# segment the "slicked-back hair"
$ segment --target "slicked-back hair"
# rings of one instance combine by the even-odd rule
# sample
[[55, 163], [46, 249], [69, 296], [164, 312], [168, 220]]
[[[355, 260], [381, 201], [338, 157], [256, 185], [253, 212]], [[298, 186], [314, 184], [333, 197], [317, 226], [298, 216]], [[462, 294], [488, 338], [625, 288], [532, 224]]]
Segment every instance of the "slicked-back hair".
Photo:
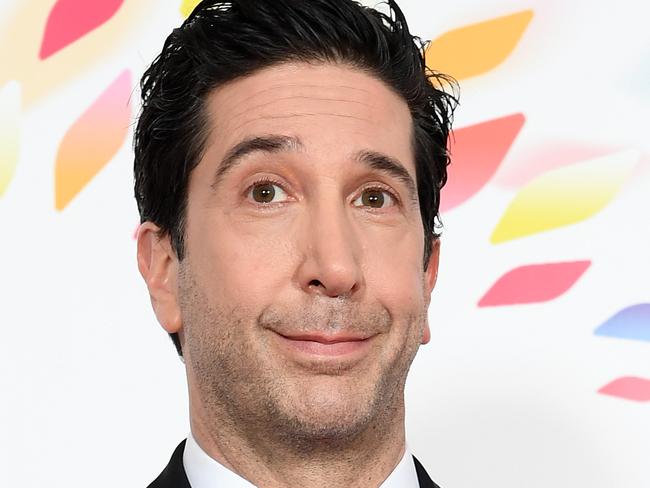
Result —
[[[424, 230], [424, 265], [425, 269], [437, 235], [440, 190], [447, 180], [447, 165], [451, 162], [446, 148], [458, 91], [454, 80], [427, 67], [424, 60], [425, 43], [410, 33], [403, 13], [393, 0], [387, 0], [387, 14], [350, 0], [203, 0], [183, 23], [168, 36], [161, 52], [144, 74], [140, 82], [142, 105], [134, 136], [134, 160], [135, 191], [141, 222], [151, 221], [160, 228], [160, 237], [169, 236], [173, 249], [181, 261], [184, 256], [184, 227], [189, 175], [202, 158], [210, 130], [205, 100], [214, 89], [225, 83], [280, 63], [294, 62], [343, 64], [362, 71], [382, 81], [407, 102], [413, 121], [412, 137], [419, 201]], [[178, 335], [172, 334], [172, 339], [180, 356], [182, 352]]]

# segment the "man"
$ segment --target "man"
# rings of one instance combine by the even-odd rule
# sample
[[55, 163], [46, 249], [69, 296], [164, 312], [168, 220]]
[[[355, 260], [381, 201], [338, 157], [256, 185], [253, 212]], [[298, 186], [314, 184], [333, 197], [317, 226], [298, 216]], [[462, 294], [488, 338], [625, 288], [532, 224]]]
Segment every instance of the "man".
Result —
[[150, 487], [437, 487], [406, 447], [404, 429], [404, 382], [419, 345], [429, 341], [427, 310], [436, 278], [440, 245], [435, 231], [440, 189], [446, 180], [447, 142], [455, 99], [441, 89], [447, 78], [425, 69], [420, 42], [411, 36], [402, 13], [392, 0], [388, 16], [348, 0], [235, 0], [231, 2], [204, 1], [166, 41], [162, 51], [141, 80], [143, 106], [135, 134], [135, 191], [142, 222], [138, 235], [138, 266], [149, 290], [155, 314], [185, 362], [189, 390], [191, 434], [175, 451], [169, 464]]

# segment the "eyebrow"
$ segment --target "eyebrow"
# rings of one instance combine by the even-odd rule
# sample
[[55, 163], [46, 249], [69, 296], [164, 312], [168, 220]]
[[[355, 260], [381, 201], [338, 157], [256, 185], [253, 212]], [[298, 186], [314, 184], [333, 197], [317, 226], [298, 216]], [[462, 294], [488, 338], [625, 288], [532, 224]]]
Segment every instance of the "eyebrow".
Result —
[[373, 151], [364, 150], [359, 152], [355, 155], [354, 159], [368, 166], [373, 169], [390, 175], [401, 181], [408, 189], [410, 199], [414, 202], [417, 201], [417, 193], [416, 184], [405, 166], [395, 159], [385, 154]]
[[267, 136], [258, 136], [245, 139], [238, 143], [232, 148], [228, 152], [219, 165], [212, 182], [212, 188], [216, 187], [227, 172], [231, 170], [247, 156], [253, 153], [258, 152], [274, 153], [286, 151], [298, 151], [305, 148], [299, 138], [295, 137], [279, 135], [269, 135]]
[[[276, 153], [286, 151], [299, 151], [304, 149], [304, 145], [299, 138], [285, 135], [267, 135], [251, 137], [243, 140], [230, 149], [219, 165], [211, 185], [213, 189], [218, 185], [222, 178], [247, 156], [256, 152]], [[365, 165], [372, 169], [388, 174], [398, 179], [406, 186], [412, 201], [417, 201], [417, 191], [416, 184], [406, 168], [397, 160], [383, 153], [367, 150], [363, 150], [353, 154], [353, 159], [360, 163]]]

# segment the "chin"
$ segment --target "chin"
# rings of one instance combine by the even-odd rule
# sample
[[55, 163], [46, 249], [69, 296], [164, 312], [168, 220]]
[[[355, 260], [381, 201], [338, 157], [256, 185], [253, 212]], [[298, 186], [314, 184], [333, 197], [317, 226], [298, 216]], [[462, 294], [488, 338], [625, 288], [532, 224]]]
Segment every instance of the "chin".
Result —
[[364, 388], [357, 383], [349, 386], [333, 385], [331, 381], [319, 381], [313, 378], [311, 383], [307, 389], [301, 388], [280, 396], [271, 408], [275, 411], [275, 421], [282, 425], [276, 425], [279, 432], [286, 432], [292, 441], [303, 448], [308, 444], [316, 442], [324, 446], [340, 443], [348, 443], [365, 431], [381, 413], [384, 405], [376, 388], [371, 385]]

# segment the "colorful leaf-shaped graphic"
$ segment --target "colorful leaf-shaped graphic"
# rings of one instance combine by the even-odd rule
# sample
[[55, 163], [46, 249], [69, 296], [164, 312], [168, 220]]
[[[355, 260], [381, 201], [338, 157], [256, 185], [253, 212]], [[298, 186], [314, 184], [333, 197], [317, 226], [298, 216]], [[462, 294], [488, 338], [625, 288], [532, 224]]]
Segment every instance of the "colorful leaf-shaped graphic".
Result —
[[538, 303], [553, 300], [568, 291], [582, 275], [590, 265], [591, 261], [578, 261], [574, 262], [567, 262], [527, 265], [513, 269], [500, 277], [481, 299], [478, 304], [479, 307], [498, 306], [519, 304]]
[[640, 402], [646, 402], [650, 401], [650, 380], [642, 378], [629, 376], [630, 377], [621, 377], [609, 383], [598, 390], [598, 392], [607, 395]]
[[[142, 26], [150, 20], [153, 11], [162, 13], [160, 0], [136, 0], [123, 3], [118, 12], [107, 22], [87, 36], [43, 62], [38, 55], [43, 39], [45, 26], [50, 12], [48, 8], [55, 4], [55, 0], [22, 0], [10, 2], [11, 8], [1, 8], [0, 23], [0, 47], [0, 78], [0, 87], [11, 80], [18, 80], [21, 86], [22, 106], [23, 112], [28, 111], [34, 104], [78, 79], [82, 74], [91, 72], [105, 64], [106, 60], [134, 41], [133, 37], [143, 33]], [[94, 6], [95, 2], [90, 0], [86, 2], [89, 8]]]
[[0, 89], [0, 197], [2, 197], [14, 175], [19, 155], [20, 129], [21, 92], [19, 83], [14, 81], [8, 83]]
[[59, 146], [55, 169], [55, 207], [61, 211], [95, 175], [108, 163], [121, 147], [125, 139], [130, 120], [130, 109], [128, 104], [131, 88], [131, 74], [127, 69], [111, 84], [68, 130]]
[[576, 223], [592, 216], [606, 206], [615, 196], [623, 184], [628, 179], [639, 159], [640, 155], [638, 151], [626, 151], [550, 171], [535, 179], [520, 190], [502, 216], [491, 237], [491, 243], [498, 243]]
[[637, 340], [650, 341], [650, 302], [643, 304], [639, 304], [628, 307], [620, 311], [606, 321], [594, 331], [596, 335]]
[[448, 169], [449, 179], [442, 191], [441, 204], [441, 211], [446, 211], [463, 203], [481, 189], [494, 174], [501, 163], [519, 132], [525, 120], [523, 114], [515, 114], [455, 130], [454, 138], [450, 138], [450, 148], [452, 163]]
[[498, 174], [492, 183], [497, 186], [505, 188], [518, 189], [537, 177], [550, 171], [563, 167], [612, 154], [621, 149], [601, 145], [596, 141], [592, 141], [588, 144], [581, 142], [554, 140], [552, 144], [546, 142], [536, 147], [529, 147], [517, 152], [517, 164]]
[[52, 8], [48, 17], [39, 54], [40, 59], [45, 59], [69, 45], [106, 22], [118, 11], [124, 0], [58, 0]]
[[426, 50], [426, 64], [433, 69], [451, 75], [458, 80], [482, 74], [494, 68], [504, 61], [513, 51], [533, 16], [533, 10], [527, 10], [521, 12], [458, 28], [450, 31], [435, 39]]
[[180, 11], [183, 18], [187, 18], [198, 4], [202, 0], [183, 0], [180, 7]]

